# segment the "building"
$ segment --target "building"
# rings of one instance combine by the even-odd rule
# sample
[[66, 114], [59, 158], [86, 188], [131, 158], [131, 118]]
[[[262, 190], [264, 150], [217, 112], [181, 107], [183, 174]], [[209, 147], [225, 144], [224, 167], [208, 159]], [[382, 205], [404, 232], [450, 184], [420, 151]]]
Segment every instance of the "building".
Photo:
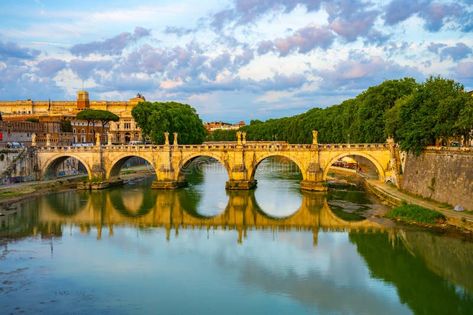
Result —
[[45, 132], [45, 125], [38, 122], [22, 121], [0, 121], [0, 148], [9, 146], [13, 143], [18, 143], [27, 146], [31, 144], [31, 138], [33, 133], [37, 134], [41, 134]]
[[[78, 91], [76, 101], [34, 101], [30, 99], [26, 100], [12, 101], [0, 101], [0, 112], [4, 121], [15, 121], [36, 119], [41, 122], [46, 123], [54, 122], [58, 124], [64, 121], [70, 121], [72, 128], [71, 134], [67, 136], [69, 142], [94, 142], [94, 135], [96, 131], [101, 133], [103, 142], [107, 141], [107, 135], [102, 133], [112, 132], [112, 142], [124, 144], [134, 140], [137, 141], [142, 139], [140, 128], [137, 126], [131, 114], [132, 109], [139, 103], [146, 100], [143, 96], [139, 94], [134, 98], [127, 101], [90, 101], [88, 91]], [[86, 129], [87, 122], [82, 122], [75, 119], [76, 116], [80, 111], [88, 108], [93, 109], [109, 111], [119, 116], [120, 120], [109, 124], [108, 129], [102, 130], [102, 126], [90, 126]], [[53, 126], [49, 126], [47, 131], [50, 135], [51, 139], [57, 139], [56, 143], [62, 143], [61, 136], [66, 136], [61, 131]]]
[[88, 125], [87, 121], [82, 120], [78, 120], [74, 118], [70, 120], [72, 132], [72, 143], [95, 143], [95, 134], [98, 133], [101, 135], [101, 142], [104, 143], [108, 142], [107, 135], [110, 130], [109, 124], [103, 128], [102, 126], [90, 124]]
[[[64, 117], [50, 116], [33, 116], [29, 114], [18, 114], [16, 115], [12, 115], [2, 116], [6, 118], [3, 122], [7, 125], [12, 126], [13, 130], [18, 130], [18, 132], [23, 132], [24, 136], [22, 139], [18, 139], [17, 142], [20, 142], [27, 146], [31, 144], [31, 139], [33, 132], [36, 136], [36, 141], [37, 145], [46, 145], [48, 134], [49, 136], [49, 141], [51, 145], [72, 145], [72, 131], [64, 129], [65, 122], [67, 122]], [[27, 130], [21, 129], [28, 125], [32, 126]], [[33, 130], [33, 125], [35, 126]]]
[[246, 125], [244, 121], [240, 121], [239, 123], [233, 124], [220, 121], [218, 122], [209, 122], [204, 124], [204, 126], [208, 132], [211, 132], [217, 130], [237, 130]]

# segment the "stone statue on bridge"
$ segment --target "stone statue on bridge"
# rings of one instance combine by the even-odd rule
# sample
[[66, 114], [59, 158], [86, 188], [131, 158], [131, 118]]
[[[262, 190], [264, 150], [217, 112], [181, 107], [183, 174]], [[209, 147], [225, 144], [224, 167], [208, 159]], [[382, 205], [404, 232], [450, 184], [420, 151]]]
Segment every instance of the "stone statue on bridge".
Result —
[[312, 133], [312, 138], [313, 136], [312, 143], [314, 145], [318, 145], [318, 132], [317, 130], [313, 130]]
[[168, 146], [169, 146], [170, 142], [169, 141], [169, 132], [164, 132], [164, 136], [165, 140], [164, 144]]
[[179, 133], [175, 132], [173, 134], [173, 144], [174, 146], [178, 146], [178, 134]]

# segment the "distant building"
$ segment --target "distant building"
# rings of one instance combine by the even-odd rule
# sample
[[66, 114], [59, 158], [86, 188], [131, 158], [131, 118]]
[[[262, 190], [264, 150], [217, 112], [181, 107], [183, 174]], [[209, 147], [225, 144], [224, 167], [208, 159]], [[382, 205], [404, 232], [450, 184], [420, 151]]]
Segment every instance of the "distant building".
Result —
[[216, 130], [237, 130], [246, 125], [244, 121], [240, 121], [239, 123], [234, 124], [218, 121], [220, 122], [209, 122], [204, 124], [204, 127], [208, 130], [206, 131], [212, 132]]
[[[124, 144], [134, 140], [138, 141], [142, 139], [140, 128], [137, 126], [131, 114], [132, 109], [139, 103], [146, 100], [143, 96], [139, 94], [134, 98], [127, 101], [90, 101], [88, 91], [78, 91], [76, 101], [32, 101], [31, 99], [15, 101], [0, 101], [0, 113], [4, 121], [25, 121], [28, 119], [36, 119], [40, 122], [48, 125], [46, 132], [50, 134], [52, 140], [52, 145], [64, 142], [94, 142], [93, 132], [100, 132], [102, 135], [102, 142], [107, 141], [107, 132], [112, 132], [112, 142]], [[106, 129], [102, 131], [101, 126], [89, 126], [89, 128], [82, 128], [87, 126], [87, 122], [78, 121], [75, 117], [80, 111], [88, 108], [102, 110], [107, 110], [119, 116], [120, 120], [117, 122], [110, 122]], [[72, 131], [65, 133], [59, 129], [61, 121], [70, 121], [72, 126]]]
[[[15, 136], [18, 140], [16, 141], [22, 143], [26, 146], [30, 146], [32, 134], [35, 133], [37, 145], [46, 145], [48, 133], [50, 137], [50, 144], [54, 146], [57, 145], [71, 145], [73, 139], [72, 132], [62, 130], [65, 117], [39, 116], [34, 117], [28, 114], [26, 115], [20, 114], [18, 115], [4, 115], [4, 126], [10, 126], [10, 133], [17, 131], [17, 135]], [[24, 126], [30, 126], [27, 130]], [[22, 137], [19, 136], [20, 133]]]
[[45, 125], [38, 122], [18, 121], [0, 121], [0, 147], [6, 147], [8, 143], [19, 143], [27, 146], [31, 144], [31, 137], [33, 133], [40, 134], [45, 132]]

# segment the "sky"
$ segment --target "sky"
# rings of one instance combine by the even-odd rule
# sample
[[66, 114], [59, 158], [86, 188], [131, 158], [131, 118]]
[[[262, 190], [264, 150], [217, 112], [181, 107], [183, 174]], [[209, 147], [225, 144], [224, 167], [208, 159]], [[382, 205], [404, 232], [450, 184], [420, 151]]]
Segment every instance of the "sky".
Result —
[[151, 101], [178, 101], [194, 106], [203, 120], [246, 121], [295, 115], [314, 107], [327, 107], [357, 95], [364, 90], [385, 80], [412, 77], [421, 82], [433, 74], [461, 82], [467, 90], [473, 90], [473, 0], [437, 1], [409, 0], [366, 1], [360, 0], [208, 0], [156, 1], [116, 0], [110, 1], [0, 0], [0, 100], [32, 99], [37, 100], [74, 100], [79, 89], [87, 89], [92, 100], [127, 100], [140, 93]]

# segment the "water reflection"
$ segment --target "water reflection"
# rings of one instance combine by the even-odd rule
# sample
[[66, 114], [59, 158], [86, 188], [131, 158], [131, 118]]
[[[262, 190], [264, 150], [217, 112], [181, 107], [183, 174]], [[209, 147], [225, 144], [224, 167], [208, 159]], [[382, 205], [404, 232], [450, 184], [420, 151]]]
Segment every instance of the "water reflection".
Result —
[[[260, 177], [258, 190], [226, 192], [223, 188], [226, 174], [207, 169], [204, 176], [195, 174], [188, 177], [189, 187], [175, 191], [158, 191], [149, 189], [149, 183], [93, 192], [70, 192], [46, 195], [17, 205], [17, 211], [0, 218], [0, 240], [5, 249], [0, 254], [0, 304], [5, 313], [16, 312], [18, 306], [27, 313], [67, 313], [71, 305], [79, 305], [81, 313], [217, 313], [305, 313], [356, 314], [469, 314], [473, 308], [473, 243], [414, 229], [388, 228], [362, 216], [363, 211], [375, 206], [364, 193], [355, 191], [337, 191], [326, 194], [300, 192], [294, 179], [283, 177], [279, 187], [273, 183], [275, 174]], [[285, 190], [289, 197], [273, 202], [273, 189]]]
[[[315, 243], [319, 228], [325, 231], [364, 230], [385, 230], [383, 226], [371, 220], [351, 221], [337, 217], [331, 210], [327, 202], [325, 194], [317, 193], [302, 193], [300, 203], [293, 214], [283, 218], [270, 215], [260, 208], [255, 191], [229, 191], [226, 196], [228, 201], [223, 212], [215, 215], [201, 214], [197, 207], [203, 201], [197, 198], [194, 190], [161, 191], [151, 190], [145, 186], [128, 189], [119, 189], [90, 192], [70, 192], [47, 195], [38, 199], [37, 215], [33, 216], [35, 223], [27, 224], [35, 230], [41, 230], [40, 226], [58, 226], [71, 224], [87, 227], [83, 229], [88, 231], [92, 227], [97, 227], [98, 238], [100, 239], [103, 227], [112, 229], [114, 225], [123, 226], [152, 227], [165, 227], [168, 231], [167, 236], [169, 240], [170, 229], [192, 228], [196, 227], [215, 228], [238, 231], [238, 242], [242, 242], [247, 229], [281, 229], [312, 230]], [[31, 212], [29, 208], [22, 211]], [[19, 225], [25, 222], [19, 221]]]

